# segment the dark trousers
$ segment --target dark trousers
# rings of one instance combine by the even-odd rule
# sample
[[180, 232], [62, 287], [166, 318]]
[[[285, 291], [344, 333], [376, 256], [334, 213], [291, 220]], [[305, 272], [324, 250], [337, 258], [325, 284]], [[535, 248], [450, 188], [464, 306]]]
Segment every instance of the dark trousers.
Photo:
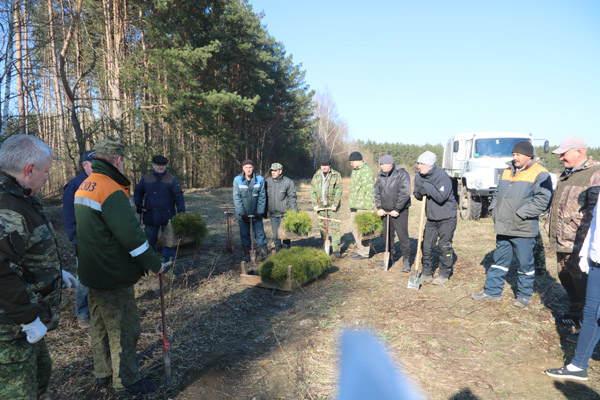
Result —
[[[252, 228], [254, 232], [255, 243], [254, 244], [255, 248], [266, 245], [267, 241], [265, 233], [262, 219], [254, 219], [252, 223]], [[240, 233], [241, 242], [243, 247], [249, 249], [251, 248], [251, 244], [250, 221], [239, 220], [238, 222]]]
[[[399, 241], [402, 254], [403, 257], [410, 257], [410, 240], [408, 230], [408, 208], [407, 208], [400, 212], [398, 217], [390, 217], [389, 247], [390, 252], [393, 247], [394, 241], [394, 231], [396, 232]], [[383, 236], [385, 239], [387, 233], [386, 216], [382, 217], [383, 229]]]
[[[149, 225], [144, 226], [146, 236], [151, 247], [157, 252], [157, 244], [159, 232], [161, 230], [164, 232], [165, 227]], [[163, 257], [168, 258], [175, 258], [175, 248], [166, 246], [163, 243], [162, 249], [162, 253]]]
[[577, 251], [573, 253], [557, 253], [557, 262], [558, 276], [562, 286], [563, 286], [567, 293], [569, 302], [569, 314], [576, 316], [581, 316], [583, 312], [585, 302], [588, 274], [582, 272], [579, 266], [579, 256]]
[[437, 221], [433, 221], [427, 220], [425, 227], [422, 245], [422, 265], [423, 275], [433, 276], [433, 250], [437, 243], [439, 250], [439, 269], [438, 276], [448, 278], [452, 275], [453, 255], [452, 241], [457, 222], [456, 218]]
[[[272, 228], [274, 245], [278, 250], [281, 246], [281, 240], [278, 239], [278, 232], [283, 216], [270, 216], [270, 219]], [[285, 246], [289, 248], [292, 241], [288, 239], [284, 239], [283, 242]]]

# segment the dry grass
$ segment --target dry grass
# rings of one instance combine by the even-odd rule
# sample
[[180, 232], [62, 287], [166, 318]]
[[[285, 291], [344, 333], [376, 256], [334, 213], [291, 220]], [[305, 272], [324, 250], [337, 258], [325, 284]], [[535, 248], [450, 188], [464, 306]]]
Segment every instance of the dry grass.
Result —
[[[237, 253], [232, 255], [225, 251], [226, 219], [218, 206], [231, 202], [231, 189], [186, 192], [187, 207], [206, 216], [209, 232], [195, 262], [191, 256], [179, 257], [174, 288], [168, 295], [167, 317], [173, 369], [173, 386], [166, 389], [161, 353], [160, 304], [157, 277], [145, 277], [136, 288], [143, 332], [139, 345], [138, 359], [144, 373], [162, 383], [161, 390], [146, 399], [322, 399], [335, 397], [336, 390], [339, 334], [344, 329], [367, 328], [373, 330], [388, 347], [392, 356], [413, 381], [432, 399], [596, 399], [600, 390], [595, 361], [591, 361], [590, 380], [584, 384], [553, 381], [540, 373], [544, 369], [558, 366], [573, 355], [574, 346], [564, 340], [569, 331], [550, 322], [551, 314], [564, 310], [566, 298], [555, 277], [555, 258], [547, 251], [548, 274], [536, 279], [536, 292], [530, 306], [523, 310], [514, 307], [512, 286], [506, 285], [502, 302], [481, 304], [470, 300], [470, 294], [481, 290], [490, 261], [489, 254], [495, 246], [491, 219], [459, 222], [454, 241], [457, 258], [454, 275], [448, 284], [440, 287], [425, 285], [418, 291], [407, 289], [407, 276], [395, 265], [386, 273], [374, 266], [383, 259], [381, 253], [367, 261], [337, 260], [325, 276], [293, 293], [245, 287], [239, 283], [239, 235], [234, 222], [234, 236]], [[54, 362], [50, 397], [54, 399], [112, 399], [117, 397], [94, 386], [93, 369], [87, 333], [77, 328], [74, 313], [74, 294], [66, 293], [60, 329], [49, 334], [49, 344]], [[418, 225], [418, 202], [413, 201], [409, 225], [414, 258]], [[297, 182], [300, 209], [310, 210], [307, 182]], [[343, 232], [350, 232], [348, 211], [342, 206]], [[319, 246], [321, 241], [314, 238], [294, 242], [299, 245]], [[352, 244], [351, 235], [345, 234], [342, 239], [346, 255]], [[60, 209], [50, 211], [61, 232]], [[379, 238], [371, 242], [379, 253], [385, 244]], [[271, 237], [270, 226], [266, 220], [267, 237]]]

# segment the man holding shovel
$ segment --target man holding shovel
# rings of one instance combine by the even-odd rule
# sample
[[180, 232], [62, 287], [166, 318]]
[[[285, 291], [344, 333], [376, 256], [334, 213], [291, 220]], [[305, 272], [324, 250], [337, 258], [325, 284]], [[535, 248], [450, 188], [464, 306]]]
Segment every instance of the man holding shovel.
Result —
[[[374, 197], [377, 213], [383, 220], [383, 236], [388, 235], [387, 243], [389, 243], [389, 248], [385, 250], [388, 251], [393, 248], [394, 238], [394, 230], [397, 234], [399, 239], [403, 260], [403, 272], [410, 272], [411, 268], [410, 259], [410, 240], [408, 232], [408, 221], [409, 209], [411, 202], [410, 196], [411, 190], [410, 177], [406, 170], [395, 165], [393, 158], [389, 155], [383, 155], [379, 161], [381, 170], [374, 185]], [[378, 266], [386, 269], [389, 267], [384, 262]], [[389, 214], [390, 230], [386, 222]]]
[[332, 247], [336, 258], [341, 258], [341, 239], [339, 223], [339, 210], [342, 194], [342, 181], [341, 174], [337, 171], [331, 168], [331, 160], [327, 157], [323, 157], [320, 163], [320, 169], [315, 172], [311, 182], [311, 202], [315, 211], [318, 212], [320, 233], [324, 241], [328, 240], [327, 236], [331, 235], [332, 241]]
[[89, 288], [88, 298], [91, 317], [91, 327], [90, 332], [95, 375], [99, 386], [107, 386], [112, 383], [115, 393], [135, 395], [149, 393], [158, 389], [155, 381], [142, 378], [136, 362], [136, 347], [140, 334], [140, 321], [135, 296], [134, 286], [142, 276], [151, 270], [156, 273], [162, 273], [161, 261], [150, 245], [135, 216], [129, 197], [130, 181], [124, 176], [125, 148], [123, 144], [109, 140], [101, 140], [95, 145], [96, 155], [92, 165], [93, 172], [80, 186], [75, 195], [74, 202], [76, 221], [79, 280]]
[[[262, 175], [254, 174], [254, 162], [248, 159], [242, 162], [242, 166], [243, 172], [234, 178], [233, 185], [233, 199], [236, 216], [238, 220], [243, 251], [244, 251], [244, 261], [250, 261], [252, 251], [252, 255], [256, 251], [255, 247], [258, 247], [262, 257], [267, 257], [267, 242], [262, 219], [266, 206], [266, 198], [265, 181]], [[251, 228], [254, 232], [254, 242], [251, 236]]]
[[504, 171], [493, 198], [489, 207], [494, 221], [494, 230], [496, 234], [496, 248], [493, 254], [493, 263], [487, 271], [484, 292], [472, 294], [472, 298], [477, 301], [500, 301], [506, 277], [514, 255], [519, 263], [517, 292], [514, 307], [525, 308], [529, 304], [533, 289], [535, 277], [535, 269], [533, 252], [539, 229], [539, 215], [547, 209], [552, 196], [552, 183], [548, 171], [534, 160], [534, 150], [531, 142], [527, 141], [516, 142], [513, 148], [513, 160]]
[[[283, 175], [283, 166], [279, 163], [272, 163], [270, 170], [271, 176], [266, 179], [267, 207], [269, 217], [271, 221], [273, 236], [273, 240], [277, 253], [281, 248], [282, 244], [278, 236], [278, 230], [284, 215], [289, 210], [298, 211], [297, 202], [297, 197], [295, 187], [293, 180]], [[291, 243], [290, 239], [284, 239], [283, 244], [284, 248], [290, 248]]]

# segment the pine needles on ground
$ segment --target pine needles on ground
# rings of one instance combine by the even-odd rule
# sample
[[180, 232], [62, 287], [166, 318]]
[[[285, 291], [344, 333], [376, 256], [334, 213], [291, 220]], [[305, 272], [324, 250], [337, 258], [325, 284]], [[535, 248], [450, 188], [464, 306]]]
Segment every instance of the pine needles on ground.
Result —
[[284, 216], [284, 226], [287, 231], [295, 233], [301, 235], [307, 235], [311, 231], [312, 227], [312, 221], [308, 213], [304, 211], [300, 211], [288, 210]]
[[295, 247], [282, 250], [275, 255], [270, 257], [259, 266], [258, 271], [263, 281], [275, 283], [279, 285], [286, 284], [288, 266], [292, 265], [292, 277], [297, 283], [301, 285], [320, 276], [331, 264], [330, 257], [320, 249], [309, 247]]
[[197, 244], [200, 244], [207, 234], [208, 232], [206, 223], [201, 215], [194, 213], [179, 213], [173, 217], [172, 222], [173, 232], [178, 236], [182, 237], [187, 236], [191, 236], [195, 238]]
[[366, 235], [374, 233], [381, 234], [383, 230], [383, 226], [381, 218], [374, 212], [364, 212], [358, 213], [355, 217], [354, 222], [356, 226], [359, 233], [363, 235]]

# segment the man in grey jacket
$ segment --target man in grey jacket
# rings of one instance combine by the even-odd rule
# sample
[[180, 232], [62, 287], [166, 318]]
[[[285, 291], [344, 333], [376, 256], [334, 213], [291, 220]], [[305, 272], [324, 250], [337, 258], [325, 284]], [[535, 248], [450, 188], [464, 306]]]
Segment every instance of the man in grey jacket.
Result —
[[[272, 163], [270, 170], [271, 177], [266, 178], [267, 209], [271, 222], [273, 234], [273, 239], [276, 251], [281, 250], [281, 241], [278, 237], [277, 233], [285, 212], [289, 210], [298, 211], [295, 187], [293, 180], [283, 175], [283, 166], [279, 163]], [[284, 239], [283, 244], [285, 248], [289, 248], [291, 243], [289, 239]]]
[[516, 143], [512, 150], [513, 160], [503, 174], [495, 194], [489, 207], [494, 221], [494, 230], [496, 234], [496, 249], [493, 255], [493, 263], [487, 271], [485, 287], [483, 292], [471, 294], [473, 299], [479, 301], [500, 301], [506, 278], [514, 254], [519, 262], [517, 297], [513, 304], [517, 307], [524, 308], [529, 304], [533, 290], [535, 269], [533, 251], [539, 229], [539, 215], [548, 208], [552, 195], [552, 184], [550, 176], [547, 170], [534, 160], [534, 150], [530, 141], [522, 141]]
[[[446, 284], [452, 273], [453, 255], [452, 241], [457, 222], [456, 218], [457, 212], [456, 203], [453, 192], [451, 179], [445, 171], [436, 167], [436, 155], [430, 151], [426, 151], [419, 156], [417, 162], [419, 172], [415, 176], [413, 194], [417, 200], [422, 200], [425, 195], [427, 197], [426, 212], [427, 220], [424, 233], [423, 246], [421, 282], [431, 282], [436, 285]], [[437, 277], [433, 280], [433, 251], [437, 241], [439, 252], [439, 272]]]

